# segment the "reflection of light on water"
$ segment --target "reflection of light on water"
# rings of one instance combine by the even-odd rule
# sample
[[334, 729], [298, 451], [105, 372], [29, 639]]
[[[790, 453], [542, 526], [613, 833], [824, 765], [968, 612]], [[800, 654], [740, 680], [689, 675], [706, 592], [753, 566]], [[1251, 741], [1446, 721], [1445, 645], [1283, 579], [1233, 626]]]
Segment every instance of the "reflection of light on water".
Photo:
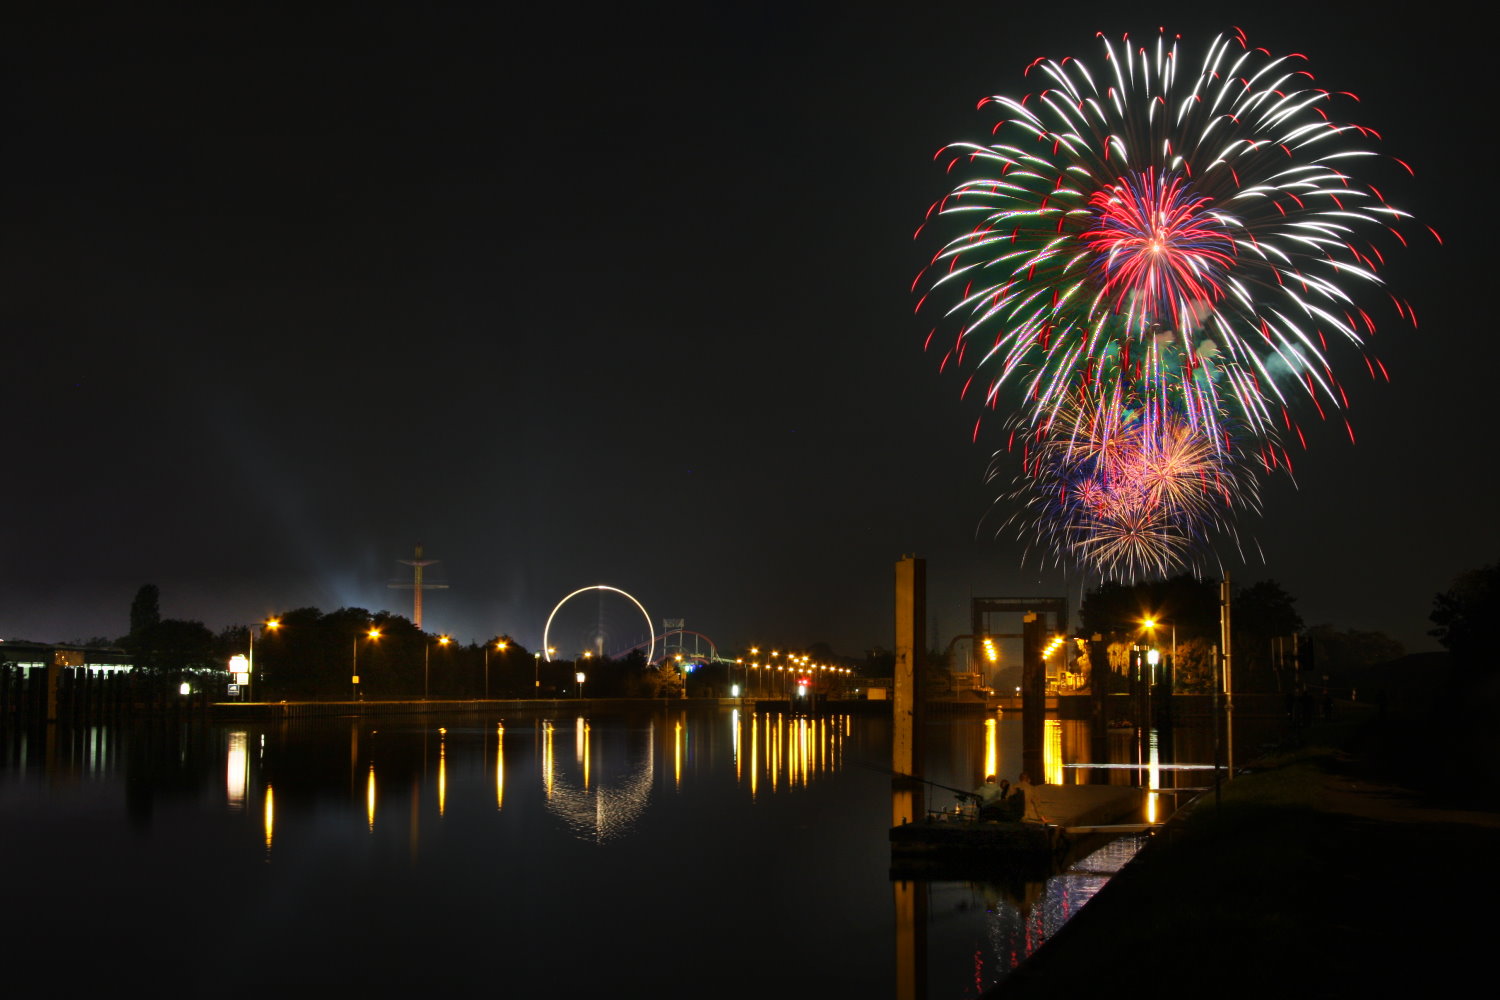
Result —
[[107, 728], [102, 726], [91, 726], [88, 730], [87, 771], [92, 774], [102, 774], [105, 770], [105, 765], [108, 755], [108, 747], [109, 741]]
[[553, 726], [551, 720], [544, 720], [542, 730], [543, 735], [542, 776], [546, 795], [549, 801], [553, 793], [553, 774], [554, 770], [553, 749]]
[[740, 717], [740, 710], [736, 708], [731, 713], [732, 752], [737, 783], [742, 777], [742, 771], [740, 754], [741, 746]]
[[751, 720], [750, 759], [750, 789], [752, 802], [755, 798], [758, 790], [759, 768], [759, 722], [758, 713], [752, 713]]
[[778, 779], [781, 771], [785, 728], [784, 716], [778, 715], [776, 721], [776, 738], [770, 749], [769, 759], [771, 782], [773, 794], [778, 787]]
[[1060, 719], [1049, 718], [1044, 720], [1043, 765], [1046, 784], [1063, 784], [1062, 726]]
[[1092, 898], [1139, 850], [1146, 840], [1145, 836], [1126, 836], [1114, 841], [1069, 867], [1067, 871], [1050, 877], [1019, 905], [993, 886], [975, 884], [970, 890], [982, 895], [987, 916], [982, 941], [975, 950], [976, 993], [991, 988], [1054, 934]]
[[373, 763], [369, 766], [366, 793], [367, 819], [370, 830], [373, 831], [375, 817], [376, 799], [376, 788], [375, 769]]
[[248, 734], [242, 730], [228, 733], [228, 746], [226, 770], [226, 783], [228, 803], [231, 811], [240, 811], [244, 806], [248, 782], [249, 761], [248, 756]]
[[675, 723], [674, 736], [674, 784], [680, 789], [682, 774], [683, 740], [683, 727], [680, 721]]
[[504, 729], [503, 724], [497, 724], [496, 784], [496, 808], [498, 812], [503, 805], [504, 789], [504, 755], [503, 751]]
[[1159, 794], [1161, 774], [1160, 770], [1158, 734], [1156, 728], [1151, 728], [1149, 734], [1147, 786], [1150, 790], [1146, 797], [1146, 822], [1158, 823]]
[[998, 720], [992, 717], [985, 720], [985, 755], [984, 776], [986, 777], [999, 774], [998, 755]]
[[438, 772], [438, 803], [440, 816], [445, 815], [445, 808], [447, 784], [446, 765], [446, 729], [440, 729], [440, 738]]
[[791, 765], [790, 784], [795, 785], [800, 776], [802, 785], [807, 784], [808, 762], [808, 745], [807, 722], [805, 718], [798, 718], [794, 726], [793, 741], [791, 748]]
[[274, 821], [274, 799], [272, 786], [267, 783], [265, 795], [263, 815], [264, 834], [265, 846], [268, 852], [272, 848]]
[[639, 765], [618, 787], [581, 788], [573, 785], [561, 774], [549, 774], [547, 781], [551, 791], [547, 803], [548, 811], [560, 817], [575, 833], [599, 843], [612, 839], [630, 830], [647, 806], [654, 778], [655, 748], [655, 723], [647, 730], [646, 753]]
[[[771, 791], [776, 792], [784, 779], [788, 788], [807, 787], [816, 775], [841, 769], [844, 739], [850, 731], [848, 716], [810, 718], [802, 715], [791, 719], [781, 714], [762, 720], [758, 712], [753, 712], [747, 719], [737, 715], [731, 720], [736, 727], [735, 740], [748, 740], [748, 777], [740, 767], [736, 767], [736, 782], [747, 782], [752, 799], [758, 794], [762, 777], [769, 778]], [[741, 733], [739, 726], [748, 729], [748, 733]]]

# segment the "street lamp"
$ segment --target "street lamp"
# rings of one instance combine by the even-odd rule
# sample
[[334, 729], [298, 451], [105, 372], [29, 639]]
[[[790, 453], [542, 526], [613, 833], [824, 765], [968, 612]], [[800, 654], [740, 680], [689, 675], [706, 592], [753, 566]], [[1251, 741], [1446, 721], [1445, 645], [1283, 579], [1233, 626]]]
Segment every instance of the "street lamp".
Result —
[[579, 687], [579, 693], [578, 697], [582, 700], [583, 694], [583, 687], [586, 677], [585, 673], [581, 670], [576, 672], [575, 679]]
[[[534, 654], [534, 697], [539, 697], [539, 668], [540, 658], [543, 654], [540, 650]], [[545, 652], [549, 659], [556, 651], [554, 647], [546, 647]]]
[[[432, 644], [429, 642], [424, 644], [424, 701], [428, 699], [429, 695], [429, 682], [430, 650]], [[446, 635], [440, 635], [437, 640], [438, 644], [445, 646], [449, 644], [451, 638]]]
[[1162, 621], [1152, 618], [1145, 618], [1142, 623], [1145, 628], [1153, 632], [1153, 640], [1156, 627], [1160, 625], [1168, 625], [1171, 629], [1171, 664], [1170, 675], [1171, 687], [1175, 689], [1175, 671], [1177, 659], [1177, 650], [1175, 622]]
[[[488, 643], [484, 646], [484, 695], [487, 700], [490, 694], [489, 687], [489, 659], [490, 647]], [[495, 649], [499, 651], [503, 654], [508, 648], [508, 642], [502, 639], [495, 642]]]
[[255, 628], [258, 626], [264, 629], [276, 630], [282, 624], [278, 618], [272, 618], [260, 623], [253, 623], [247, 626], [248, 642], [247, 673], [247, 689], [245, 701], [254, 700], [250, 693], [255, 682], [254, 659], [254, 648]]
[[[358, 643], [359, 637], [357, 634], [352, 641], [352, 700], [358, 700], [358, 686], [360, 682], [357, 663]], [[366, 635], [372, 641], [377, 639], [382, 635], [378, 628], [371, 627]]]

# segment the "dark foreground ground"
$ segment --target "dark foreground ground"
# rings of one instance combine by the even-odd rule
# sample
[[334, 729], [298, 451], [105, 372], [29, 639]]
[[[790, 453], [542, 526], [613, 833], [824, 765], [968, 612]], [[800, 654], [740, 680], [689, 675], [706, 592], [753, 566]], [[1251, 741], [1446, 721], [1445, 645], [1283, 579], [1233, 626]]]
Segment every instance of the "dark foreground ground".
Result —
[[1383, 705], [1340, 703], [1336, 721], [1310, 727], [1226, 785], [1219, 806], [1207, 795], [1157, 839], [995, 992], [999, 999], [1088, 996], [1420, 996], [1457, 987], [1492, 994], [1500, 950], [1500, 792], [1494, 767], [1500, 731], [1493, 693], [1454, 695], [1433, 676], [1426, 691], [1391, 691]]

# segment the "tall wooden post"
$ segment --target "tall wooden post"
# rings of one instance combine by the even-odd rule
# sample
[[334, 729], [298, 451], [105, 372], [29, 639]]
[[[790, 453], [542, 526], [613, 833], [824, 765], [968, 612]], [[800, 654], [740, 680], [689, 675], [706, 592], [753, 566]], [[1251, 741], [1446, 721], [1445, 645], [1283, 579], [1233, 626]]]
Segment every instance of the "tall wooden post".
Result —
[[[896, 774], [920, 778], [924, 769], [922, 740], [926, 697], [925, 658], [925, 560], [907, 555], [897, 562], [895, 569], [895, 644], [892, 769]], [[922, 813], [918, 812], [911, 818], [918, 819]]]
[[1221, 614], [1220, 618], [1222, 669], [1225, 703], [1224, 707], [1225, 715], [1226, 770], [1225, 774], [1226, 780], [1232, 780], [1234, 767], [1233, 722], [1233, 685], [1231, 631], [1232, 633], [1231, 610], [1232, 589], [1229, 574], [1226, 572], [1221, 582], [1220, 593]]
[[1028, 612], [1023, 619], [1022, 710], [1023, 766], [1032, 783], [1038, 785], [1045, 783], [1044, 760], [1044, 747], [1046, 696], [1046, 673], [1043, 651], [1046, 641], [1045, 622], [1040, 614]]
[[[1108, 698], [1112, 673], [1108, 658], [1108, 648], [1101, 634], [1094, 634], [1089, 640], [1088, 646], [1090, 669], [1090, 706], [1091, 760], [1098, 762], [1109, 761], [1108, 748]], [[1103, 769], [1089, 769], [1090, 783], [1109, 784], [1109, 772]]]

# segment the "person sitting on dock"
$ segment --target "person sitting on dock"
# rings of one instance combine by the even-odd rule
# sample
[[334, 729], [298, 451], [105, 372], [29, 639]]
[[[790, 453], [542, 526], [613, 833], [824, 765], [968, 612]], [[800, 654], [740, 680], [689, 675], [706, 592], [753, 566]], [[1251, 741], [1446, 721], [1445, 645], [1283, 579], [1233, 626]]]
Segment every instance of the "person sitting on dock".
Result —
[[1020, 822], [1024, 818], [1027, 801], [1027, 792], [1031, 787], [1028, 776], [1023, 772], [1020, 776], [1016, 785], [1010, 789], [999, 809], [1001, 819], [1012, 822]]
[[980, 820], [998, 820], [1004, 818], [1005, 803], [1010, 791], [1009, 780], [997, 780], [995, 775], [987, 775], [984, 784], [979, 787], [974, 794], [976, 805], [976, 818]]

